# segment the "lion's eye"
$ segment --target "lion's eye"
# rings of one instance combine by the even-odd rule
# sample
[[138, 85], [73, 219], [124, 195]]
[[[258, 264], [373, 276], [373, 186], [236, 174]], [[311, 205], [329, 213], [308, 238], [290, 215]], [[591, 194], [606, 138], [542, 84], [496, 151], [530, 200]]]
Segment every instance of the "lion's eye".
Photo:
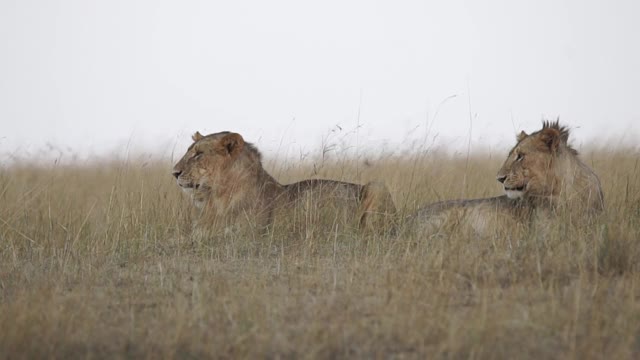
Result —
[[520, 153], [518, 153], [516, 159], [516, 161], [520, 161], [523, 160], [524, 156], [524, 154]]
[[194, 158], [195, 159], [196, 159], [200, 158], [203, 154], [203, 152], [199, 151], [195, 153]]

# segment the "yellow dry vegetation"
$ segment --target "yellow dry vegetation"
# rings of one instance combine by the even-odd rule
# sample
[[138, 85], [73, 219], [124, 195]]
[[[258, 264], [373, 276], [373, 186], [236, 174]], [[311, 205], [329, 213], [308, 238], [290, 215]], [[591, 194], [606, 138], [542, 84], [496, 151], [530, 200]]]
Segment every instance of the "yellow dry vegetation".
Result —
[[[191, 230], [191, 205], [174, 183], [171, 161], [106, 161], [76, 165], [5, 164], [0, 173], [0, 358], [532, 358], [639, 358], [640, 350], [640, 155], [636, 149], [602, 150], [585, 151], [580, 157], [599, 175], [606, 202], [605, 212], [589, 224], [574, 222], [570, 213], [559, 213], [544, 232], [525, 226], [516, 235], [479, 237], [455, 228], [430, 236], [418, 235], [409, 230], [385, 235], [367, 234], [313, 221], [314, 228], [294, 236], [276, 226], [269, 235], [257, 237], [235, 236], [193, 237]], [[417, 152], [367, 157], [280, 163], [268, 158], [264, 167], [284, 184], [303, 178], [324, 178], [361, 183], [379, 179], [386, 183], [402, 217], [429, 203], [448, 199], [492, 197], [503, 193], [495, 176], [507, 153], [475, 153], [469, 158], [435, 151]]]

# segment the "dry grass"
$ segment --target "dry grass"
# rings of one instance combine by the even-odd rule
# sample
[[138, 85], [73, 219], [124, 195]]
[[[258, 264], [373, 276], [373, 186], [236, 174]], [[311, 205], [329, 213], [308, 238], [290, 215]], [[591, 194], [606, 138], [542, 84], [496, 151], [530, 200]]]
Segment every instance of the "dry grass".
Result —
[[[0, 357], [7, 358], [219, 358], [609, 358], [638, 358], [640, 354], [640, 176], [637, 151], [620, 150], [584, 156], [602, 178], [608, 213], [590, 226], [578, 228], [561, 218], [547, 237], [532, 231], [517, 239], [477, 239], [463, 233], [423, 240], [408, 233], [398, 238], [337, 234], [328, 229], [306, 238], [282, 240], [277, 231], [269, 238], [191, 239], [189, 232], [189, 207], [170, 175], [170, 163], [106, 162], [81, 166], [10, 166], [0, 172]], [[505, 154], [479, 155], [468, 163], [463, 158], [430, 152], [429, 156], [381, 157], [357, 164], [349, 159], [268, 167], [283, 182], [313, 175], [356, 181], [382, 178], [388, 185], [404, 214], [425, 203], [449, 198], [490, 196], [501, 193], [493, 177]]]

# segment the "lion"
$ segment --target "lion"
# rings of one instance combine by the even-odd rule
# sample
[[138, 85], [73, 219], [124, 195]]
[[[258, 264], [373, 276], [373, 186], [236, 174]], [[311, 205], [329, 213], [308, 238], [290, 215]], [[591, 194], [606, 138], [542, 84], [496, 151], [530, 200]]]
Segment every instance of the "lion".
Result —
[[[274, 216], [277, 211], [284, 209], [294, 209], [292, 213], [281, 218], [281, 223], [289, 223], [291, 219], [287, 217], [305, 217], [302, 222], [308, 222], [310, 217], [318, 217], [322, 208], [333, 217], [332, 221], [355, 223], [355, 228], [375, 230], [385, 224], [389, 224], [396, 210], [388, 190], [383, 183], [374, 181], [364, 185], [340, 181], [320, 179], [309, 179], [289, 184], [281, 184], [263, 168], [261, 154], [253, 144], [245, 142], [241, 134], [225, 131], [204, 136], [197, 131], [192, 137], [193, 141], [182, 158], [174, 166], [172, 173], [181, 189], [190, 195], [196, 210], [195, 227], [210, 229], [221, 228], [228, 232], [244, 223], [265, 233], [274, 225]], [[296, 206], [304, 210], [296, 212]]]
[[500, 228], [527, 225], [534, 219], [548, 220], [560, 211], [569, 211], [574, 221], [588, 220], [593, 215], [601, 213], [604, 209], [604, 197], [599, 178], [590, 167], [580, 160], [578, 152], [568, 144], [569, 130], [557, 121], [543, 121], [542, 129], [531, 134], [526, 134], [523, 130], [517, 137], [517, 143], [510, 151], [496, 177], [503, 186], [505, 195], [480, 199], [443, 201], [425, 206], [409, 217], [410, 222], [417, 223], [420, 230], [432, 233], [436, 232], [444, 227], [462, 225], [478, 234], [488, 235]]
[[598, 213], [604, 210], [604, 197], [599, 178], [590, 167], [580, 160], [578, 152], [568, 144], [569, 130], [557, 120], [554, 122], [544, 121], [542, 129], [529, 135], [522, 131], [517, 137], [517, 145], [511, 149], [507, 158], [497, 174], [497, 180], [503, 185], [506, 196], [512, 199], [522, 199], [529, 204], [539, 206], [550, 206], [555, 209], [564, 208], [574, 213]]

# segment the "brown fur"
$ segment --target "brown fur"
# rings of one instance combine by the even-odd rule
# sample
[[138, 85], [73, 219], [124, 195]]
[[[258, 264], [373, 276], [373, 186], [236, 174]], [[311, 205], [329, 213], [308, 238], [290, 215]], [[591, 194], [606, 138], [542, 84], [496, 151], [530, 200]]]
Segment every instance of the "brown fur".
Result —
[[488, 236], [502, 234], [504, 229], [515, 229], [524, 224], [528, 223], [534, 210], [522, 201], [511, 199], [504, 195], [490, 198], [451, 200], [429, 204], [407, 218], [410, 228], [420, 234], [434, 235], [443, 231], [448, 232], [458, 229], [465, 231], [469, 231], [478, 236]]
[[552, 213], [562, 209], [578, 216], [573, 220], [588, 219], [589, 215], [602, 211], [604, 207], [603, 195], [598, 177], [587, 165], [580, 161], [577, 151], [568, 145], [569, 131], [566, 127], [559, 125], [558, 121], [552, 122], [544, 121], [542, 129], [529, 135], [523, 131], [517, 137], [517, 144], [511, 149], [507, 158], [497, 175], [497, 180], [503, 183], [506, 195], [490, 198], [467, 200], [453, 200], [429, 204], [408, 218], [420, 232], [432, 234], [449, 226], [463, 225], [480, 235], [495, 234], [499, 228], [512, 228], [528, 224], [537, 218], [548, 219]]
[[369, 228], [376, 225], [380, 217], [387, 218], [396, 212], [388, 190], [383, 184], [374, 182], [364, 185], [330, 180], [312, 179], [285, 185], [281, 184], [265, 171], [262, 165], [260, 153], [252, 144], [245, 142], [240, 134], [228, 132], [222, 132], [204, 136], [197, 132], [192, 137], [194, 142], [173, 169], [173, 173], [180, 187], [191, 195], [198, 214], [197, 226], [206, 227], [222, 226], [226, 228], [245, 220], [263, 230], [273, 223], [275, 210], [298, 204], [312, 208], [328, 208], [337, 210], [346, 218], [357, 221], [360, 227]]
[[604, 198], [599, 179], [592, 169], [579, 159], [578, 152], [568, 144], [569, 130], [565, 127], [560, 125], [558, 121], [552, 122], [544, 121], [542, 129], [529, 135], [523, 132], [518, 137], [518, 142], [512, 149], [497, 175], [498, 180], [503, 183], [505, 191], [508, 196], [521, 198], [528, 203], [535, 206], [550, 206], [554, 209], [562, 208], [575, 213], [590, 213], [599, 212], [604, 209]]

